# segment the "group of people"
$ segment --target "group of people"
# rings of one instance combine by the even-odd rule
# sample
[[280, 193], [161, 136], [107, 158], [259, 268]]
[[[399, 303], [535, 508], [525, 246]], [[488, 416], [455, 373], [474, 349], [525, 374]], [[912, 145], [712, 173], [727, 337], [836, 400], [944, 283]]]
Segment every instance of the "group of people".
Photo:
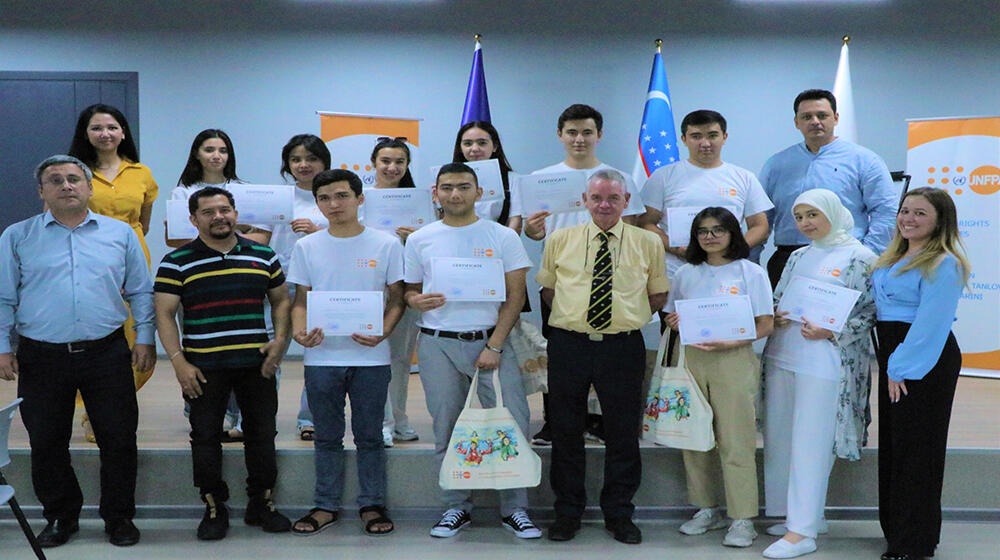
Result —
[[[401, 227], [390, 233], [366, 226], [360, 213], [366, 191], [354, 172], [331, 168], [328, 148], [315, 135], [295, 135], [282, 150], [282, 170], [297, 186], [294, 219], [276, 226], [242, 224], [228, 184], [237, 181], [233, 143], [222, 130], [208, 129], [197, 135], [173, 198], [185, 199], [198, 236], [177, 242], [152, 275], [144, 239], [158, 187], [141, 164], [123, 114], [99, 104], [81, 114], [70, 155], [48, 157], [35, 172], [45, 212], [7, 228], [0, 238], [0, 379], [16, 378], [32, 449], [32, 478], [48, 524], [38, 537], [43, 546], [61, 546], [76, 530], [83, 499], [69, 460], [68, 445], [77, 390], [81, 394], [102, 455], [101, 515], [113, 545], [135, 545], [136, 391], [155, 364], [154, 329], [178, 378], [190, 420], [194, 481], [206, 506], [197, 538], [224, 539], [229, 526], [228, 487], [221, 474], [221, 440], [243, 438], [248, 474], [246, 523], [269, 531], [313, 535], [338, 522], [343, 491], [345, 402], [349, 397], [360, 488], [357, 503], [366, 534], [386, 535], [395, 529], [386, 504], [385, 448], [395, 440], [416, 440], [405, 413], [406, 385], [415, 346], [439, 462], [477, 371], [495, 372], [503, 399], [523, 434], [529, 433], [529, 408], [509, 335], [526, 308], [526, 276], [532, 265], [519, 234], [545, 243], [537, 274], [549, 362], [544, 428], [534, 439], [552, 443], [550, 482], [556, 498], [549, 540], [574, 539], [586, 506], [584, 434], [595, 430], [587, 399], [592, 389], [600, 402], [599, 433], [606, 446], [601, 510], [614, 539], [636, 545], [643, 537], [631, 518], [642, 469], [638, 441], [646, 351], [640, 330], [657, 312], [672, 349], [678, 347], [676, 301], [728, 295], [749, 296], [758, 339], [768, 338], [760, 359], [747, 341], [717, 341], [683, 346], [684, 363], [714, 411], [715, 450], [683, 452], [690, 501], [699, 511], [679, 529], [688, 536], [728, 527], [723, 545], [747, 548], [757, 536], [752, 519], [759, 514], [755, 438], [757, 412], [764, 419], [766, 515], [786, 519], [766, 529], [779, 538], [763, 552], [767, 558], [793, 558], [816, 550], [816, 537], [823, 532], [827, 482], [835, 457], [857, 460], [868, 436], [871, 331], [877, 332], [880, 514], [889, 560], [932, 556], [940, 535], [940, 499], [948, 423], [961, 357], [949, 326], [970, 270], [958, 234], [954, 203], [945, 191], [922, 187], [898, 196], [883, 160], [869, 150], [836, 137], [836, 100], [829, 91], [807, 90], [794, 99], [794, 122], [805, 140], [769, 158], [760, 177], [721, 158], [727, 134], [725, 117], [709, 109], [690, 112], [679, 127], [690, 157], [655, 171], [641, 187], [595, 156], [604, 125], [601, 113], [586, 105], [570, 105], [556, 122], [566, 159], [537, 173], [583, 170], [589, 174], [581, 212], [523, 216], [499, 135], [489, 122], [468, 122], [457, 133], [453, 162], [442, 166], [432, 188], [441, 219], [417, 230]], [[275, 420], [279, 366], [291, 339], [304, 346], [305, 383], [299, 410], [299, 435], [315, 444], [315, 507], [293, 523], [275, 508]], [[306, 319], [311, 292], [381, 292], [384, 302], [382, 335], [326, 336]], [[774, 310], [792, 278], [800, 276], [861, 292], [841, 332]], [[436, 258], [500, 259], [507, 298], [503, 301], [454, 301], [432, 290]], [[378, 188], [413, 188], [406, 139], [379, 137], [371, 156]], [[524, 539], [543, 535], [529, 517], [526, 489], [500, 490], [502, 526]], [[445, 511], [429, 533], [449, 538], [471, 523], [473, 505], [468, 491], [441, 490]], [[505, 193], [503, 202], [483, 202], [476, 172], [463, 162], [499, 159]], [[687, 246], [670, 242], [668, 209], [697, 206]], [[776, 250], [765, 270], [752, 259], [773, 228]], [[489, 375], [482, 375], [477, 390], [484, 407], [497, 399]], [[763, 385], [764, 411], [754, 404]]]

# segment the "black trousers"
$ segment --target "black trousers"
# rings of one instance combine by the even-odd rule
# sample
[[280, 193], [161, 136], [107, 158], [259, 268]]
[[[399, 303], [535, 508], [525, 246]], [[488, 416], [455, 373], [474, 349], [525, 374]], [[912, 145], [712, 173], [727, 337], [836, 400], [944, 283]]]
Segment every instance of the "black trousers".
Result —
[[210, 493], [217, 502], [229, 500], [229, 489], [222, 477], [222, 455], [221, 440], [224, 418], [230, 393], [234, 393], [243, 417], [244, 447], [244, 458], [247, 471], [247, 494], [252, 497], [274, 488], [277, 477], [275, 446], [277, 401], [276, 379], [262, 377], [259, 366], [248, 368], [201, 370], [208, 382], [202, 385], [203, 395], [193, 399], [185, 397], [190, 406], [191, 441], [194, 485], [199, 488], [202, 498]]
[[30, 440], [32, 481], [35, 493], [43, 508], [43, 515], [49, 521], [78, 519], [83, 503], [83, 496], [71, 462], [69, 447], [77, 390], [82, 396], [99, 446], [101, 490], [99, 513], [106, 521], [134, 518], [137, 459], [136, 435], [138, 412], [131, 362], [131, 352], [122, 333], [118, 332], [96, 348], [71, 354], [64, 345], [62, 350], [22, 337], [17, 352], [19, 367], [18, 396], [24, 399], [20, 411]]
[[950, 334], [937, 363], [921, 380], [905, 380], [908, 394], [895, 403], [889, 402], [887, 369], [888, 357], [903, 340], [911, 324], [898, 322], [878, 322], [877, 330], [879, 344], [878, 361], [880, 370], [878, 386], [879, 410], [878, 460], [879, 474], [879, 515], [888, 551], [916, 556], [932, 556], [940, 539], [941, 519], [941, 498], [949, 424], [956, 385], [961, 366], [961, 353], [954, 336]]
[[806, 245], [782, 245], [776, 246], [776, 250], [771, 256], [767, 263], [766, 267], [773, 291], [779, 281], [783, 270], [791, 253]]
[[591, 341], [586, 335], [553, 327], [549, 334], [547, 349], [549, 365], [548, 375], [550, 407], [549, 420], [552, 436], [552, 454], [550, 481], [556, 497], [555, 512], [558, 517], [581, 518], [586, 504], [585, 479], [585, 449], [583, 435], [586, 427], [588, 394], [591, 384], [595, 389], [603, 411], [605, 446], [604, 482], [600, 502], [605, 519], [630, 518], [634, 510], [632, 499], [641, 482], [641, 462], [638, 443], [640, 414], [642, 409], [641, 387], [645, 368], [645, 347], [641, 333], [634, 331], [627, 335], [613, 336], [601, 341]]

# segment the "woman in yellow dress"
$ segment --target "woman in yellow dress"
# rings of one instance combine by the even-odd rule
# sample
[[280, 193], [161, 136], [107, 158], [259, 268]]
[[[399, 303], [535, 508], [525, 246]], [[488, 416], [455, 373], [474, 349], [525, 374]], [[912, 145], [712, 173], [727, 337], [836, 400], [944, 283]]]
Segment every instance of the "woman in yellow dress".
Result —
[[[119, 110], [109, 105], [95, 104], [83, 110], [79, 117], [69, 153], [86, 163], [93, 172], [93, 195], [88, 204], [93, 212], [121, 220], [129, 224], [136, 233], [144, 250], [148, 266], [151, 258], [144, 238], [148, 232], [153, 204], [158, 194], [158, 187], [148, 167], [139, 163], [138, 153], [127, 120]], [[136, 339], [131, 314], [124, 326], [125, 334], [131, 349]], [[137, 391], [153, 375], [151, 370], [144, 372], [134, 371], [134, 377]], [[83, 422], [88, 441], [95, 441], [85, 412]]]

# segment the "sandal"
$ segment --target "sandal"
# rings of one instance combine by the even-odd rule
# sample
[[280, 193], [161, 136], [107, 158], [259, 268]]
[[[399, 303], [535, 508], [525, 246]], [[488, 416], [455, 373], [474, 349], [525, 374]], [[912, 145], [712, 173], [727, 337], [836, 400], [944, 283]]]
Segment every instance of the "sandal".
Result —
[[[394, 528], [394, 524], [389, 517], [385, 507], [378, 505], [371, 505], [360, 508], [359, 514], [364, 522], [364, 533], [370, 536], [383, 536], [393, 532]], [[381, 524], [387, 524], [390, 526], [388, 530], [380, 531], [375, 530], [375, 526]], [[379, 515], [365, 521], [364, 518], [364, 513], [374, 512]]]
[[[314, 535], [335, 524], [339, 521], [339, 512], [326, 510], [321, 508], [313, 508], [303, 517], [297, 520], [292, 526], [291, 531], [294, 535], [307, 536]], [[318, 512], [323, 512], [330, 513], [333, 517], [329, 520], [321, 525], [313, 515]], [[310, 528], [305, 530], [295, 527], [301, 523], [307, 524]]]
[[303, 441], [314, 441], [314, 436], [315, 430], [313, 426], [303, 426], [300, 430], [300, 439]]

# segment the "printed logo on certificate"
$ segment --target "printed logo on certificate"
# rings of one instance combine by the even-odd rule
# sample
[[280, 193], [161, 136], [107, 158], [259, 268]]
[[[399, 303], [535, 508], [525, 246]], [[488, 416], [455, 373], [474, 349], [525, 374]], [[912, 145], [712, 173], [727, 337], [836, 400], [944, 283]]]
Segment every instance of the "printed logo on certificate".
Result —
[[293, 219], [294, 209], [294, 185], [273, 185], [239, 184], [230, 183], [226, 186], [234, 198], [240, 224], [278, 224], [285, 223]]
[[439, 293], [444, 294], [446, 301], [468, 301], [501, 302], [506, 300], [504, 268], [502, 260], [497, 258], [450, 258], [438, 257], [431, 260], [430, 284], [424, 286], [424, 293]]
[[384, 294], [380, 291], [308, 291], [307, 296], [307, 331], [318, 327], [322, 329], [325, 336], [348, 336], [355, 334], [381, 336], [383, 331]]
[[[495, 201], [504, 199], [504, 189], [498, 159], [488, 159], [490, 160], [477, 161], [473, 162], [469, 161], [463, 163], [473, 169], [477, 178], [478, 185], [483, 191], [482, 196], [478, 202], [484, 202]], [[442, 166], [438, 165], [430, 168], [431, 177], [436, 178]]]
[[737, 296], [730, 296], [681, 300], [675, 301], [675, 308], [679, 318], [680, 339], [682, 344], [687, 345], [717, 341], [756, 340], [756, 330], [750, 297], [745, 295]]
[[801, 323], [803, 317], [814, 325], [838, 333], [842, 330], [846, 320], [861, 294], [859, 291], [805, 277], [800, 275], [795, 275], [790, 280], [778, 304], [777, 313], [788, 311], [787, 319]]

